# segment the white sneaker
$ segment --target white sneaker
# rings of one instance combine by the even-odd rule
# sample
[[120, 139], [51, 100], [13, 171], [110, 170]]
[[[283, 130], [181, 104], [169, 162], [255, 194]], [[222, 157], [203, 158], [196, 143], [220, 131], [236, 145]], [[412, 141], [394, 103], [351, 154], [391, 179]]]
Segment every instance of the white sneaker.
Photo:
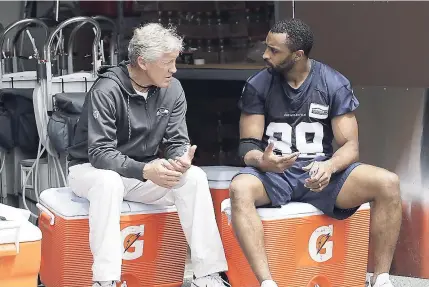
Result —
[[262, 282], [261, 287], [278, 287], [278, 286], [274, 281], [270, 280], [266, 280]]
[[113, 281], [104, 281], [102, 282], [96, 282], [91, 286], [94, 287], [116, 287], [116, 283]]
[[372, 287], [394, 287], [391, 281], [390, 280], [389, 275], [388, 273], [378, 274], [376, 281]]
[[231, 287], [231, 285], [224, 281], [218, 273], [217, 273], [194, 279], [191, 286], [194, 287], [224, 287], [226, 286]]

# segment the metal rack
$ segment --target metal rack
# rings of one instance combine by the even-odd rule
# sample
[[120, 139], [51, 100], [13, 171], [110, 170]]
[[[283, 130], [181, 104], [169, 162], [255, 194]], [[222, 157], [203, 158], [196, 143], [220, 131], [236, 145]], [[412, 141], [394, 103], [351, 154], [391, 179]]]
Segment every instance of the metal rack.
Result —
[[[249, 77], [258, 71], [263, 68], [263, 66], [244, 64], [239, 65], [235, 64], [211, 64], [199, 66], [192, 65], [178, 64], [178, 70], [175, 76], [180, 80], [184, 79], [207, 80], [230, 80], [245, 81]], [[118, 31], [122, 31], [126, 25], [125, 26], [124, 7], [124, 1], [118, 1], [118, 15], [116, 20]], [[119, 38], [118, 40], [120, 44], [124, 42], [124, 34], [119, 32]], [[118, 57], [118, 61], [121, 61], [125, 59], [125, 55], [119, 52]], [[278, 18], [277, 14], [275, 12], [275, 18]]]

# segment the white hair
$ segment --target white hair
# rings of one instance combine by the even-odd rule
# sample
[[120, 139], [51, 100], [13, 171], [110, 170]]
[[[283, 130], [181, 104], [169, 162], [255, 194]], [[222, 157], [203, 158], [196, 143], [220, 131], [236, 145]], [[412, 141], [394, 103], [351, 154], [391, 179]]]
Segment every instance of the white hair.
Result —
[[166, 28], [157, 23], [148, 23], [134, 30], [133, 36], [129, 43], [128, 50], [128, 54], [131, 65], [137, 65], [138, 57], [142, 57], [144, 61], [149, 62], [155, 61], [161, 57], [165, 53], [169, 53], [175, 51], [181, 52], [183, 49], [183, 38], [176, 33], [176, 29], [172, 26]]

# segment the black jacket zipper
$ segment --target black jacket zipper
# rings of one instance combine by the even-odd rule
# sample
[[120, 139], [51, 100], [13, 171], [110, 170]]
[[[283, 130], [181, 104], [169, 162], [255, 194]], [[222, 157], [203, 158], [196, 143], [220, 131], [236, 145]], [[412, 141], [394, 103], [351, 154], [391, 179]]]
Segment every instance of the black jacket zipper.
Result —
[[147, 143], [150, 138], [150, 136], [152, 129], [152, 125], [150, 113], [148, 107], [149, 103], [148, 102], [151, 97], [154, 93], [154, 91], [150, 91], [148, 94], [148, 95], [147, 99], [144, 99], [144, 103], [146, 112], [147, 113], [148, 121], [148, 133], [147, 135], [148, 139], [144, 141], [145, 143], [145, 151], [147, 148]]

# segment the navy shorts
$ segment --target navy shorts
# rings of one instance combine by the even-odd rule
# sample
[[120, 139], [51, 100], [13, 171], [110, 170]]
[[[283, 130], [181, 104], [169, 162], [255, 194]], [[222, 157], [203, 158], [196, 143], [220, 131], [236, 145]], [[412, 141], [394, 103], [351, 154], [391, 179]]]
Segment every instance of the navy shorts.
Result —
[[297, 160], [294, 165], [283, 173], [262, 172], [255, 168], [251, 167], [245, 167], [236, 175], [243, 174], [250, 174], [255, 176], [260, 179], [272, 204], [263, 207], [278, 207], [292, 201], [297, 202], [309, 203], [317, 208], [330, 217], [340, 220], [346, 219], [356, 212], [359, 206], [349, 209], [343, 209], [337, 208], [335, 204], [338, 195], [347, 178], [355, 167], [362, 163], [355, 163], [351, 165], [346, 169], [331, 176], [330, 183], [320, 192], [313, 192], [304, 186], [305, 181], [310, 175], [301, 168], [308, 165], [313, 161], [319, 159], [312, 159], [310, 160]]

